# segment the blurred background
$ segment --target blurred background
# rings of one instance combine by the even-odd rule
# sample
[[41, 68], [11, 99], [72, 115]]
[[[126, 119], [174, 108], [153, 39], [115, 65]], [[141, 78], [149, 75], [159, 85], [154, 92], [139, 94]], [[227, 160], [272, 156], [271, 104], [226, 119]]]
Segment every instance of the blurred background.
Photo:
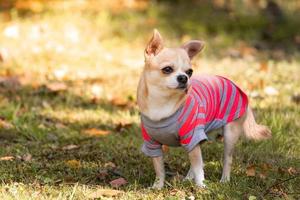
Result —
[[[135, 91], [136, 80], [143, 65], [143, 50], [152, 33], [153, 28], [158, 28], [166, 40], [166, 44], [170, 46], [177, 46], [190, 39], [200, 39], [206, 41], [207, 45], [197, 65], [199, 69], [209, 73], [218, 73], [231, 76], [242, 76], [250, 90], [257, 89], [264, 89], [266, 78], [274, 79], [272, 72], [276, 68], [278, 63], [282, 63], [281, 70], [295, 76], [297, 74], [290, 71], [296, 64], [300, 49], [300, 2], [296, 0], [283, 1], [259, 0], [194, 0], [190, 1], [176, 0], [159, 0], [155, 1], [145, 0], [74, 0], [70, 1], [54, 0], [2, 0], [0, 4], [1, 33], [0, 38], [0, 54], [1, 74], [5, 76], [15, 74], [22, 83], [32, 85], [36, 87], [48, 81], [71, 81], [90, 80], [93, 84], [91, 90], [78, 91], [82, 96], [91, 91], [92, 95], [111, 98], [105, 87], [106, 82], [115, 82], [126, 83], [127, 89]], [[119, 85], [109, 86], [110, 93], [115, 88], [119, 91]], [[105, 83], [96, 85], [101, 80]], [[269, 89], [274, 92], [277, 88]], [[127, 95], [132, 94], [129, 90]]]
[[[136, 88], [144, 60], [144, 48], [151, 37], [153, 29], [157, 28], [165, 39], [166, 47], [176, 47], [191, 39], [200, 39], [206, 41], [206, 48], [193, 60], [195, 73], [219, 74], [233, 80], [249, 95], [252, 106], [257, 110], [258, 119], [272, 128], [274, 135], [274, 142], [264, 146], [245, 147], [238, 155], [245, 164], [267, 160], [271, 165], [294, 166], [299, 156], [299, 139], [300, 67], [300, 0], [295, 0], [116, 0], [0, 0], [0, 144], [5, 148], [0, 148], [0, 180], [8, 185], [11, 181], [32, 182], [56, 184], [62, 182], [105, 184], [118, 175], [103, 175], [104, 179], [95, 176], [99, 168], [118, 167], [132, 183], [138, 176], [137, 187], [143, 187], [149, 183], [141, 174], [146, 174], [150, 179], [152, 171], [146, 167], [139, 166], [142, 173], [135, 169], [131, 171], [125, 170], [129, 162], [135, 166], [139, 165], [138, 161], [127, 159], [127, 151], [135, 158], [148, 162], [140, 153], [139, 148], [142, 142], [139, 127], [139, 116], [136, 104]], [[169, 159], [180, 173], [186, 169], [181, 164], [187, 161]], [[213, 170], [216, 165], [208, 165], [213, 180], [218, 178], [218, 170]], [[214, 154], [216, 148], [222, 146], [212, 146], [207, 157]], [[288, 130], [289, 137], [281, 137], [282, 130]], [[247, 157], [248, 152], [258, 152], [257, 156]], [[112, 149], [111, 143], [120, 147]], [[267, 146], [273, 152], [265, 152]], [[275, 172], [270, 181], [277, 178]], [[263, 151], [267, 156], [260, 156]], [[12, 160], [4, 163], [1, 160]]]

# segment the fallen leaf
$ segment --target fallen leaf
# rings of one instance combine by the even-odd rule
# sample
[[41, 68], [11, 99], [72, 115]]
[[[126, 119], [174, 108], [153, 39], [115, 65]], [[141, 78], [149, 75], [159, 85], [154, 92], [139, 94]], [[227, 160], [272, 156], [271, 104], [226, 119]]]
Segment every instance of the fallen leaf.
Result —
[[263, 171], [268, 171], [273, 168], [272, 167], [271, 165], [267, 163], [263, 163], [261, 167]]
[[282, 175], [286, 173], [286, 170], [284, 168], [280, 167], [278, 169], [278, 173]]
[[220, 142], [224, 142], [224, 136], [222, 134], [218, 134], [216, 138], [216, 140]]
[[2, 86], [6, 88], [11, 90], [15, 90], [19, 89], [21, 85], [18, 77], [16, 76], [9, 76], [7, 77], [0, 77], [0, 86]]
[[259, 174], [259, 177], [262, 179], [266, 179], [266, 173], [263, 172]]
[[123, 99], [116, 97], [114, 98], [110, 101], [114, 106], [115, 106], [123, 108], [130, 107], [130, 103]]
[[55, 123], [55, 127], [58, 129], [65, 129], [66, 127], [64, 124], [60, 123]]
[[292, 167], [289, 167], [287, 170], [290, 175], [296, 175], [298, 173], [296, 169]]
[[188, 197], [186, 198], [189, 200], [195, 200], [195, 196], [191, 195]]
[[256, 200], [258, 198], [256, 196], [250, 195], [248, 199], [249, 200]]
[[66, 161], [66, 165], [70, 168], [77, 169], [81, 167], [81, 165], [80, 161], [73, 159], [74, 160], [70, 160]]
[[8, 122], [3, 119], [0, 119], [0, 128], [9, 129], [13, 128], [13, 125], [12, 124]]
[[110, 185], [113, 187], [117, 188], [124, 185], [128, 183], [124, 178], [119, 178], [117, 179], [116, 179], [110, 182]]
[[65, 83], [61, 82], [52, 82], [54, 83], [50, 83], [46, 85], [47, 89], [48, 89], [53, 92], [56, 92], [63, 91], [67, 90], [67, 85]]
[[122, 132], [127, 129], [131, 128], [133, 124], [132, 123], [120, 122], [116, 125], [115, 130], [118, 132]]
[[261, 61], [259, 70], [265, 72], [269, 71], [268, 70], [268, 63], [266, 62], [262, 62]]
[[114, 197], [124, 193], [123, 191], [110, 189], [97, 189], [97, 190], [87, 195], [88, 198], [91, 199], [101, 199], [101, 197]]
[[256, 172], [255, 169], [255, 165], [249, 165], [246, 170], [246, 175], [250, 177], [251, 177], [255, 176]]
[[111, 132], [107, 130], [102, 130], [94, 128], [89, 129], [83, 130], [83, 132], [85, 135], [92, 136], [104, 136], [110, 134]]
[[28, 162], [32, 160], [32, 155], [28, 153], [24, 155], [23, 155], [21, 159], [26, 162]]
[[107, 168], [116, 168], [116, 165], [112, 162], [108, 162], [104, 164], [104, 167]]
[[70, 145], [65, 146], [61, 149], [66, 150], [71, 150], [79, 148], [79, 146], [78, 145], [74, 145], [72, 144]]
[[102, 171], [98, 171], [100, 172], [96, 175], [98, 179], [103, 180], [105, 180], [109, 175], [109, 174], [107, 170], [100, 170]]
[[14, 157], [12, 156], [3, 156], [5, 157], [0, 157], [0, 161], [10, 161], [14, 160]]
[[168, 152], [169, 151], [169, 147], [166, 145], [162, 145], [162, 148], [163, 152]]

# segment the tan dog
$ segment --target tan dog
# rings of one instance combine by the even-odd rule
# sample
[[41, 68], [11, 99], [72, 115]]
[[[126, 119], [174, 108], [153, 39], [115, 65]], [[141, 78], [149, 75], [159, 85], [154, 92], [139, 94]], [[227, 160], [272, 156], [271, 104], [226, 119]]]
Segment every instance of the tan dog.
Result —
[[[137, 94], [137, 101], [142, 117], [142, 124], [150, 123], [150, 126], [142, 125], [142, 129], [145, 142], [143, 148], [144, 152], [152, 157], [156, 174], [156, 179], [152, 188], [162, 188], [164, 184], [165, 174], [162, 154], [158, 148], [163, 144], [170, 145], [173, 135], [168, 138], [168, 131], [174, 128], [166, 129], [160, 132], [160, 128], [153, 128], [157, 124], [167, 123], [168, 120], [175, 117], [178, 121], [168, 126], [174, 126], [178, 128], [177, 123], [180, 124], [178, 117], [183, 111], [182, 107], [187, 104], [189, 96], [198, 85], [193, 85], [191, 63], [191, 59], [203, 49], [204, 43], [201, 41], [193, 40], [186, 43], [181, 48], [165, 48], [163, 44], [163, 39], [157, 30], [154, 30], [153, 36], [146, 48], [145, 53], [145, 66], [140, 79]], [[223, 125], [224, 143], [224, 157], [223, 170], [221, 182], [229, 181], [234, 145], [238, 140], [242, 133], [248, 138], [258, 140], [271, 137], [271, 131], [266, 127], [256, 123], [250, 107], [246, 105], [246, 110], [239, 116], [235, 118]], [[185, 179], [194, 180], [197, 186], [205, 186], [203, 182], [204, 180], [203, 162], [200, 147], [198, 143], [190, 150], [186, 141], [188, 136], [177, 137], [178, 133], [174, 133], [175, 137], [174, 141], [178, 141], [178, 145], [173, 146], [186, 145], [191, 165], [190, 169]], [[212, 121], [217, 119], [216, 115], [209, 119], [208, 114], [200, 120], [204, 124], [198, 123], [199, 128], [195, 128], [187, 134], [192, 134], [188, 139], [190, 140], [197, 137], [198, 132], [202, 134], [206, 131], [208, 120]], [[213, 77], [212, 80], [220, 80], [233, 86], [236, 91], [236, 96], [240, 94], [241, 98], [245, 96], [242, 91], [227, 79], [219, 77]], [[203, 104], [205, 113], [210, 113], [207, 105]], [[218, 109], [218, 105], [224, 104], [220, 98], [220, 104], [216, 103], [214, 109]], [[195, 109], [202, 110], [202, 106], [194, 105]], [[192, 115], [188, 113], [187, 118]], [[203, 83], [199, 82], [200, 87]], [[238, 107], [233, 104], [232, 107]], [[218, 95], [214, 95], [216, 99]]]

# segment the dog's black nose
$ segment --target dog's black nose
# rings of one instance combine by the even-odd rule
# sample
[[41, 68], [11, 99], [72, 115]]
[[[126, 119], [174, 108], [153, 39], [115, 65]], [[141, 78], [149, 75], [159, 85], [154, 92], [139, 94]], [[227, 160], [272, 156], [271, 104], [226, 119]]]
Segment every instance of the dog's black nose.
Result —
[[188, 80], [188, 77], [185, 75], [181, 75], [177, 76], [177, 81], [181, 84], [186, 84]]

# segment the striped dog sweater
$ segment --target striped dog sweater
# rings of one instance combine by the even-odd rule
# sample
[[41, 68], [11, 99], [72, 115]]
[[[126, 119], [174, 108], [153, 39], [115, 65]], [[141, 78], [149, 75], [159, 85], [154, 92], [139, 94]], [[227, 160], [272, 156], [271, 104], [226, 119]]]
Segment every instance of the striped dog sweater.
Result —
[[207, 75], [203, 76], [192, 77], [191, 82], [191, 89], [189, 89], [185, 103], [172, 115], [159, 121], [153, 121], [141, 114], [141, 128], [144, 141], [142, 148], [142, 152], [151, 157], [162, 156], [162, 145], [175, 146], [183, 146], [185, 150], [189, 152], [200, 142], [208, 139], [206, 134], [210, 131], [221, 127], [243, 115], [247, 109], [248, 101], [246, 94], [231, 81], [221, 76], [210, 76]]

